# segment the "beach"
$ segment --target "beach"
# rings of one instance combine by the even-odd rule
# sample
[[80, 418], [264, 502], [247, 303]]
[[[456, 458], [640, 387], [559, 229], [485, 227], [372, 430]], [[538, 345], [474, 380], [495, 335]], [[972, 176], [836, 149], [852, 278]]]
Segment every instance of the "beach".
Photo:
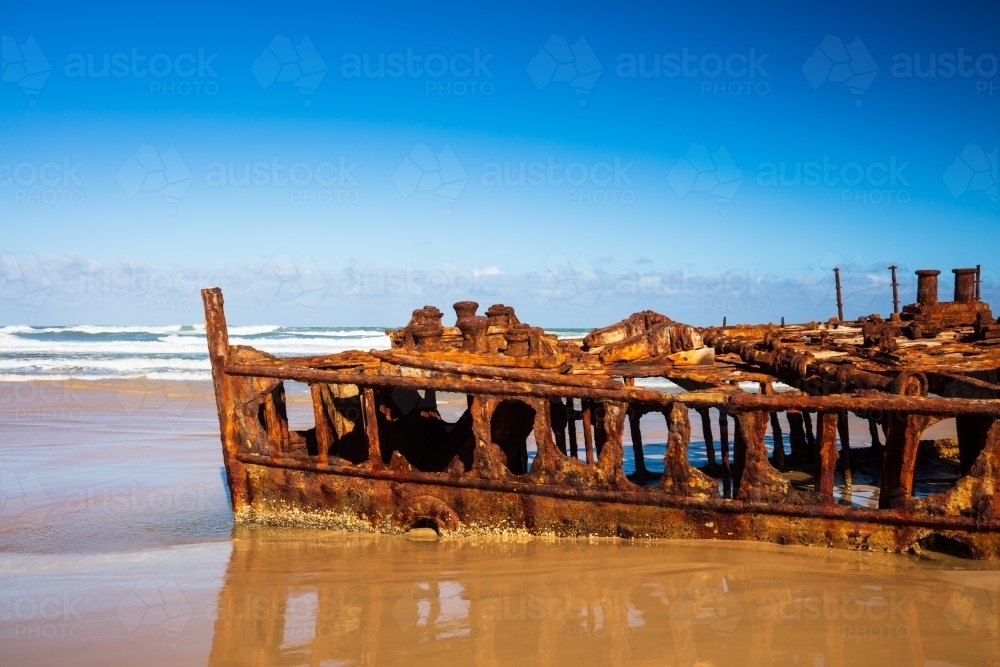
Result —
[[[896, 556], [742, 543], [510, 537], [421, 540], [406, 537], [233, 525], [224, 482], [214, 400], [209, 382], [113, 380], [0, 383], [0, 458], [4, 502], [0, 520], [0, 634], [4, 665], [247, 665], [503, 664], [834, 665], [980, 665], [996, 663], [997, 565], [938, 556]], [[292, 424], [306, 401], [290, 394]], [[441, 413], [458, 410], [444, 400]]]

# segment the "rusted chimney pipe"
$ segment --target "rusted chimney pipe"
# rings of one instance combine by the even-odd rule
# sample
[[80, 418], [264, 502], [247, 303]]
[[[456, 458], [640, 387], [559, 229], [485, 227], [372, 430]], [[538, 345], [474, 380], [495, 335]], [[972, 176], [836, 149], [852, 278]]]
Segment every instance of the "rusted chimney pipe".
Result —
[[954, 302], [971, 303], [976, 301], [976, 268], [957, 268], [952, 270], [955, 275], [954, 298]]
[[938, 301], [938, 276], [941, 270], [932, 269], [916, 270], [915, 272], [918, 277], [917, 296], [917, 303], [921, 305], [935, 305]]
[[479, 305], [477, 302], [471, 301], [461, 301], [455, 303], [453, 306], [456, 312], [457, 320], [460, 320], [466, 317], [475, 316]]

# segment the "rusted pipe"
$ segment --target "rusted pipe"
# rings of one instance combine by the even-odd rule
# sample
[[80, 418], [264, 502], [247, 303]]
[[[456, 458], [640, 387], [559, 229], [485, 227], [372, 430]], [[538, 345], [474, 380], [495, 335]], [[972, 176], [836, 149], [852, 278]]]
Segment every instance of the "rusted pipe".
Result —
[[522, 382], [539, 382], [576, 387], [619, 390], [624, 387], [623, 383], [616, 380], [593, 377], [558, 374], [532, 369], [525, 369], [435, 360], [385, 351], [372, 350], [369, 354], [382, 361], [396, 365], [478, 377], [510, 380]]

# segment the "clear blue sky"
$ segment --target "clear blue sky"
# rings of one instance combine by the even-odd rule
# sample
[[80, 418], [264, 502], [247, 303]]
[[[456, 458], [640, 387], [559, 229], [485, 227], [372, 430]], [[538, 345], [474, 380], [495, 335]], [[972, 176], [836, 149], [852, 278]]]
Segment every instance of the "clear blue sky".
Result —
[[0, 324], [193, 322], [199, 319], [196, 288], [207, 283], [223, 285], [233, 321], [325, 325], [396, 324], [424, 302], [445, 305], [463, 298], [510, 303], [539, 325], [593, 326], [647, 307], [699, 324], [722, 320], [824, 319], [834, 313], [830, 268], [844, 269], [849, 317], [889, 309], [888, 264], [899, 264], [906, 298], [913, 268], [943, 268], [942, 298], [948, 298], [950, 268], [983, 264], [985, 297], [995, 296], [1000, 228], [996, 198], [996, 150], [1000, 128], [1000, 6], [995, 2], [710, 3], [602, 4], [472, 3], [372, 6], [362, 3], [22, 3], [5, 3], [0, 17], [4, 70], [0, 93]]

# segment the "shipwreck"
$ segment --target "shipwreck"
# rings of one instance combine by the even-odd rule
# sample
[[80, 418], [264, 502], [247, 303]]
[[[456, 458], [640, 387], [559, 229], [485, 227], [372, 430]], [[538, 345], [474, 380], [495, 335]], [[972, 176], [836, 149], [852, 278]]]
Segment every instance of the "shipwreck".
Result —
[[[889, 552], [942, 550], [973, 558], [1000, 559], [1000, 377], [1000, 325], [980, 296], [980, 269], [955, 269], [954, 301], [938, 301], [938, 270], [917, 270], [917, 302], [900, 309], [893, 266], [894, 313], [844, 321], [838, 288], [838, 316], [819, 323], [694, 327], [647, 310], [578, 338], [561, 338], [519, 321], [512, 307], [496, 303], [479, 316], [476, 302], [456, 302], [454, 327], [431, 305], [416, 310], [406, 327], [388, 331], [390, 350], [352, 351], [316, 357], [278, 358], [250, 347], [229, 344], [221, 290], [203, 289], [207, 338], [221, 431], [223, 457], [236, 521], [386, 532], [425, 527], [443, 534], [522, 533], [539, 535], [746, 540]], [[289, 429], [284, 381], [308, 384], [315, 426], [306, 430]], [[639, 420], [665, 418], [667, 437], [661, 472], [647, 465]], [[455, 422], [445, 421], [436, 402], [441, 393], [462, 394], [467, 408]], [[700, 422], [707, 461], [695, 467], [689, 454], [692, 415]], [[932, 425], [953, 418], [956, 438], [945, 444], [921, 439]], [[875, 490], [868, 505], [851, 501], [851, 489], [864, 474]], [[870, 445], [851, 448], [850, 424], [867, 423]], [[644, 378], [665, 378], [674, 386], [654, 388]], [[630, 448], [635, 470], [626, 472], [626, 446]]]

